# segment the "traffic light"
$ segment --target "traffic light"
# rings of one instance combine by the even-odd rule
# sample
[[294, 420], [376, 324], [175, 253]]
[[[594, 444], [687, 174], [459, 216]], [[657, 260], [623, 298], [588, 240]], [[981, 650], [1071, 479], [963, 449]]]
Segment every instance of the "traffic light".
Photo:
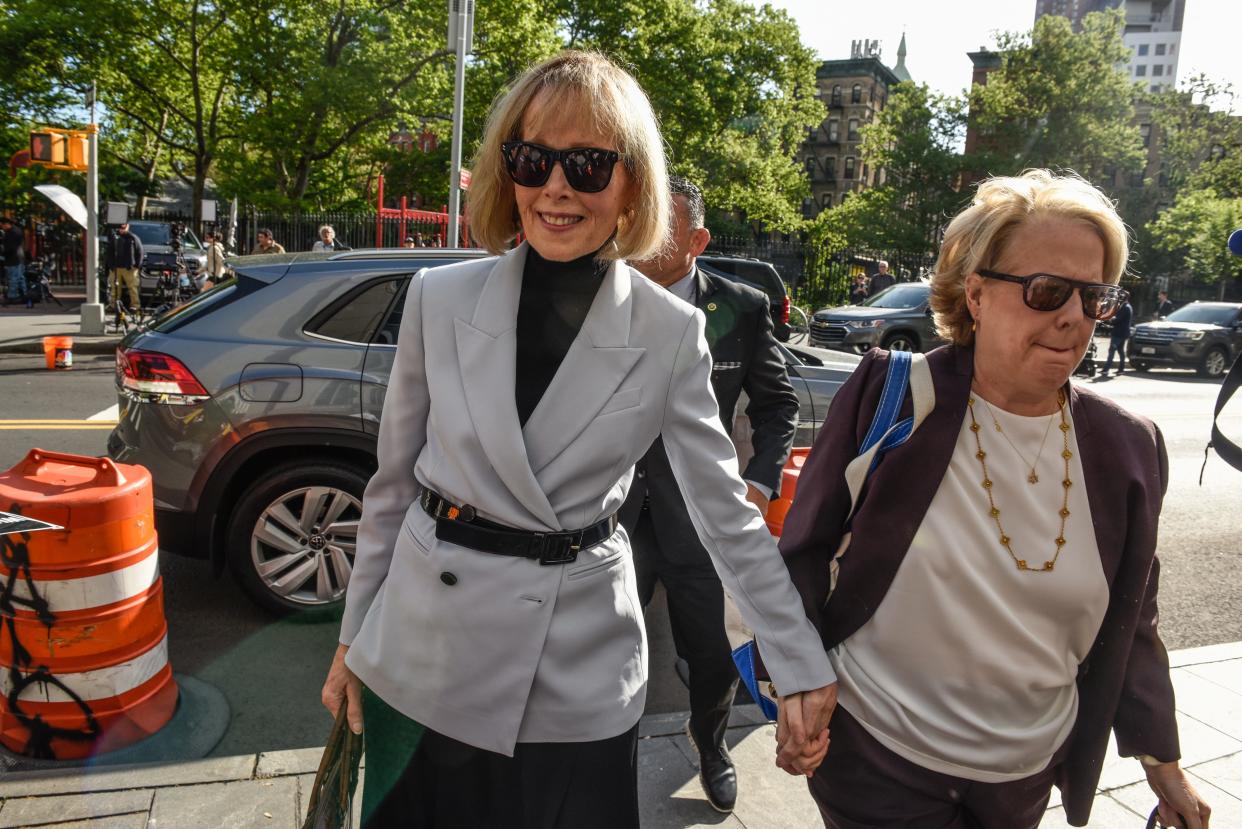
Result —
[[80, 171], [86, 171], [88, 167], [88, 140], [89, 132], [80, 130], [69, 130], [53, 128], [45, 128], [30, 132], [30, 151], [31, 161], [53, 169]]
[[67, 144], [65, 135], [59, 132], [49, 131], [32, 132], [30, 138], [31, 146], [30, 153], [32, 161], [48, 165], [68, 165]]

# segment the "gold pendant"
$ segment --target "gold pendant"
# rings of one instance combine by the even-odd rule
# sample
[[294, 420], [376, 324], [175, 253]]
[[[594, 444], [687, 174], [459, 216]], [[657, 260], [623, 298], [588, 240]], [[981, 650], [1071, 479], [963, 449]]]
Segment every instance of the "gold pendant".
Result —
[[1033, 485], [1038, 483], [1039, 479], [1036, 473], [1033, 471], [1029, 474], [1027, 479], [1029, 483]]

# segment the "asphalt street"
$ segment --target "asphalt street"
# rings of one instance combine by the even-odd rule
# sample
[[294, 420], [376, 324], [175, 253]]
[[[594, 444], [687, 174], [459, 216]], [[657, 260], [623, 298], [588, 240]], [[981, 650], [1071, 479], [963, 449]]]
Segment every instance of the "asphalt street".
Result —
[[[335, 644], [335, 623], [276, 618], [252, 605], [228, 575], [216, 579], [208, 563], [169, 556], [162, 560], [173, 669], [210, 682], [227, 694], [233, 712], [230, 728], [213, 753], [218, 756], [323, 744], [330, 722], [318, 704], [319, 687]], [[1201, 488], [1198, 479], [1218, 385], [1183, 372], [1160, 371], [1105, 380], [1081, 380], [1085, 385], [1156, 421], [1164, 433], [1170, 459], [1170, 481], [1161, 521], [1161, 630], [1168, 648], [1180, 648], [1242, 640], [1242, 573], [1239, 569], [1242, 475], [1210, 456]], [[34, 447], [92, 455], [104, 453], [109, 429], [108, 410], [115, 402], [112, 357], [79, 357], [72, 371], [48, 372], [38, 356], [0, 355], [0, 471], [12, 466]], [[674, 657], [661, 593], [648, 610], [652, 678], [647, 711], [656, 713], [688, 709], [687, 695], [671, 669]], [[1227, 432], [1242, 441], [1242, 403], [1227, 408], [1223, 422]]]

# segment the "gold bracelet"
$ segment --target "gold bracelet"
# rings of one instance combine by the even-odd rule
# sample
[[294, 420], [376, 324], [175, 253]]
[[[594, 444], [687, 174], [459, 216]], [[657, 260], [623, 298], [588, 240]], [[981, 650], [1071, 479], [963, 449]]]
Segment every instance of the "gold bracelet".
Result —
[[767, 685], [767, 689], [770, 696], [774, 699], [779, 699], [779, 695], [773, 682], [769, 681]]

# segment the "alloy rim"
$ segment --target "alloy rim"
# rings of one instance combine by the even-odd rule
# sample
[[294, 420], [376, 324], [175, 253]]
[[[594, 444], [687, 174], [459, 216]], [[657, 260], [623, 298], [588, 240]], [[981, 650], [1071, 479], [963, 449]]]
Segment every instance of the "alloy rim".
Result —
[[1225, 367], [1225, 356], [1219, 351], [1214, 350], [1208, 355], [1206, 363], [1207, 372], [1211, 376], [1216, 376], [1222, 373]]
[[282, 600], [308, 607], [324, 606], [341, 600], [345, 595], [355, 555], [361, 502], [344, 490], [325, 486], [298, 488], [275, 500], [258, 518], [251, 536], [251, 554], [253, 566], [266, 588]]

